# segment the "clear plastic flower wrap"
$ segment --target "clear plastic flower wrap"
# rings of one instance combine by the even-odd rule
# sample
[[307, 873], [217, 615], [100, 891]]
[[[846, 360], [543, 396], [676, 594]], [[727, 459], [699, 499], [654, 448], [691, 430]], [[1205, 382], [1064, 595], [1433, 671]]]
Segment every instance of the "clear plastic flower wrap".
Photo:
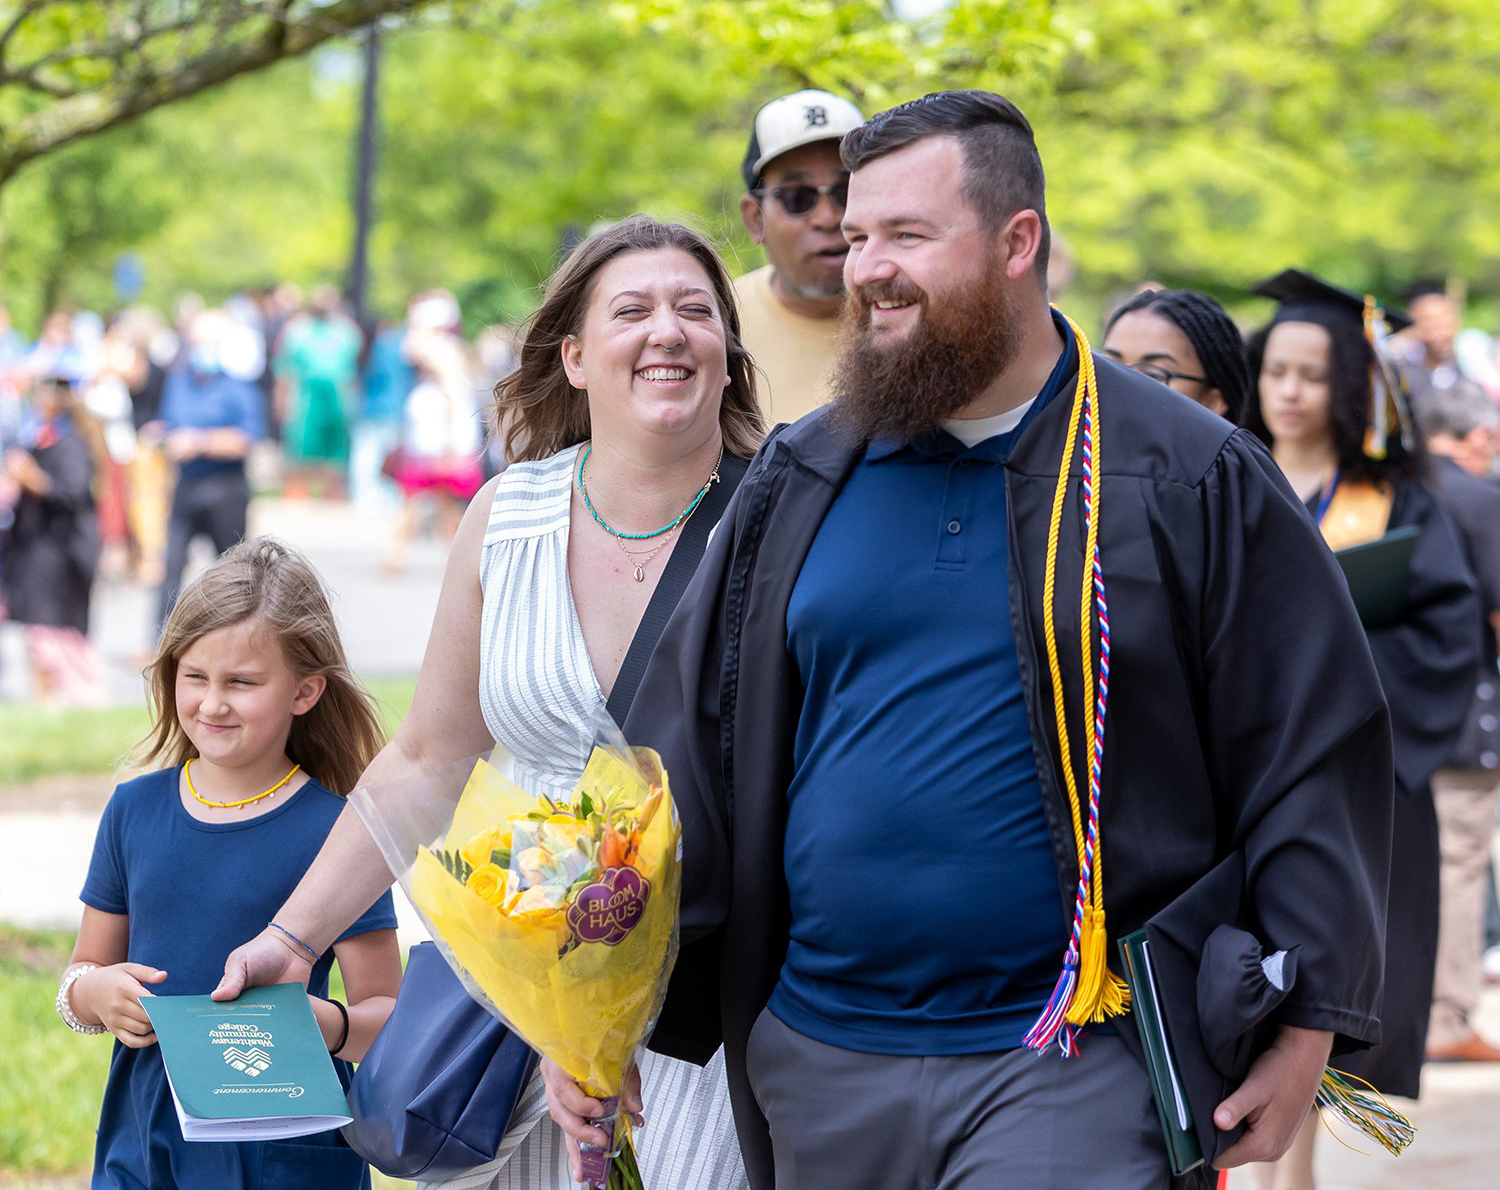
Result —
[[[572, 1076], [613, 1115], [598, 1123], [614, 1140], [608, 1149], [584, 1149], [585, 1177], [595, 1187], [640, 1188], [628, 1117], [617, 1109], [625, 1078], [659, 1014], [677, 951], [680, 884], [680, 827], [665, 773], [655, 752], [630, 747], [602, 711], [584, 769], [570, 792], [504, 750], [357, 790], [349, 798], [445, 957], [473, 996], [521, 1038]], [[559, 757], [553, 772], [577, 771], [578, 760]]]

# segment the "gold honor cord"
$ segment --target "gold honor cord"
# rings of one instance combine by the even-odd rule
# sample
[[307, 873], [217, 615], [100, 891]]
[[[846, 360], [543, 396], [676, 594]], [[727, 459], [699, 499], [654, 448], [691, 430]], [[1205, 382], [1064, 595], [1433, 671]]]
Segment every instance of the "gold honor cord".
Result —
[[[1101, 589], [1100, 601], [1101, 631], [1107, 636], [1108, 629], [1102, 598], [1102, 576], [1096, 572], [1099, 565], [1099, 534], [1102, 476], [1099, 468], [1101, 432], [1097, 381], [1090, 345], [1081, 328], [1068, 319], [1080, 345], [1080, 373], [1086, 373], [1084, 388], [1091, 396], [1092, 424], [1085, 424], [1085, 450], [1089, 449], [1090, 430], [1092, 438], [1092, 467], [1085, 466], [1085, 484], [1092, 482], [1092, 515], [1088, 517], [1080, 616], [1081, 663], [1084, 682], [1085, 759], [1094, 779], [1090, 800], [1096, 801], [1102, 761], [1103, 709], [1097, 700], [1090, 611], [1091, 577]], [[1129, 1010], [1129, 987], [1107, 968], [1107, 936], [1102, 889], [1102, 842], [1096, 804], [1091, 807], [1093, 832], [1089, 911], [1083, 922], [1078, 988], [1067, 1020], [1073, 1024], [1097, 1023]], [[1099, 699], [1107, 698], [1107, 652], [1102, 653]], [[1080, 851], [1080, 868], [1088, 857]]]
[[[1088, 339], [1077, 323], [1067, 319], [1079, 351], [1079, 373], [1051, 511], [1044, 582], [1044, 631], [1062, 771], [1069, 804], [1079, 875], [1073, 922], [1062, 975], [1044, 1012], [1025, 1040], [1032, 1048], [1045, 1049], [1058, 1040], [1065, 1055], [1073, 1053], [1077, 1027], [1125, 1012], [1129, 1006], [1128, 988], [1106, 967], [1106, 931], [1102, 889], [1102, 845], [1098, 825], [1098, 796], [1102, 771], [1102, 734], [1107, 696], [1107, 639], [1102, 572], [1097, 572], [1100, 490], [1097, 482], [1100, 445], [1097, 380]], [[1090, 799], [1087, 824], [1074, 768], [1071, 739], [1067, 724], [1055, 616], [1060, 531], [1072, 461], [1082, 427], [1086, 532], [1080, 599], [1080, 659], [1083, 681], [1083, 719], [1086, 769], [1090, 774]], [[1093, 611], [1096, 601], [1101, 611], [1101, 671], [1096, 705]]]

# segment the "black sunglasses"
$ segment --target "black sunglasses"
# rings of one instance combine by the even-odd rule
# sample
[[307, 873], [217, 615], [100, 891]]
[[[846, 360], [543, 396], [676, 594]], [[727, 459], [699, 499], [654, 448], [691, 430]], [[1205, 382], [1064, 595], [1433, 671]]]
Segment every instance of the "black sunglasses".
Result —
[[776, 199], [788, 216], [803, 217], [811, 213], [816, 206], [819, 198], [826, 195], [840, 211], [847, 207], [849, 179], [845, 177], [835, 183], [818, 186], [799, 184], [754, 189], [751, 193], [762, 198], [767, 195]]

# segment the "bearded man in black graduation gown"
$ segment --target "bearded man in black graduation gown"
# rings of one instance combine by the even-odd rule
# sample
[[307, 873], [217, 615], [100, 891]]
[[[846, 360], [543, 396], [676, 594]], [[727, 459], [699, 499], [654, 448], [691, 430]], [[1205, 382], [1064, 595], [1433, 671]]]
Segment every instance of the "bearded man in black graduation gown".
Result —
[[[702, 1062], [723, 1044], [741, 1143], [754, 1190], [856, 1185], [1140, 1190], [1172, 1184], [1132, 1021], [1118, 1016], [1083, 1037], [1077, 1056], [1039, 1060], [1023, 1042], [1055, 986], [1081, 878], [1063, 765], [1087, 791], [1080, 594], [1085, 556], [1081, 447], [1071, 457], [1054, 557], [1048, 557], [1051, 514], [1086, 344], [1046, 301], [1047, 228], [1040, 161], [1026, 117], [999, 95], [950, 91], [886, 111], [846, 138], [849, 322], [835, 405], [773, 435], [753, 464], [645, 675], [626, 736], [662, 751], [684, 824], [683, 950], [653, 1047]], [[1266, 951], [1297, 948], [1297, 977], [1244, 1081], [1211, 1109], [1216, 1126], [1246, 1129], [1217, 1159], [1225, 1167], [1279, 1155], [1308, 1111], [1329, 1055], [1377, 1042], [1392, 791], [1389, 717], [1346, 585], [1311, 522], [1260, 443], [1175, 392], [1095, 356], [1098, 385], [1091, 481], [1109, 623], [1110, 675], [1096, 854], [1110, 942], [1141, 926], [1228, 857], [1243, 863], [1245, 911]], [[572, 1136], [589, 1139], [591, 1107], [554, 1076], [553, 1114]], [[1051, 593], [1069, 751], [1060, 748], [1047, 639], [1046, 595]], [[1206, 1167], [1178, 1185], [1211, 1185]]]

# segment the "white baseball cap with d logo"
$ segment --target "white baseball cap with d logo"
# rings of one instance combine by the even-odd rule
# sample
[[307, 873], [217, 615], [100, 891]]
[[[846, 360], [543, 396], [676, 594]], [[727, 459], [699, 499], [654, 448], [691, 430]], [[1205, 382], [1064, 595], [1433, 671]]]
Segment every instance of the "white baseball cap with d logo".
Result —
[[848, 100], [822, 90], [805, 90], [777, 98], [763, 106], [756, 115], [748, 148], [742, 167], [747, 190], [755, 189], [766, 164], [777, 156], [804, 145], [824, 141], [836, 141], [864, 123], [864, 117], [857, 107]]

